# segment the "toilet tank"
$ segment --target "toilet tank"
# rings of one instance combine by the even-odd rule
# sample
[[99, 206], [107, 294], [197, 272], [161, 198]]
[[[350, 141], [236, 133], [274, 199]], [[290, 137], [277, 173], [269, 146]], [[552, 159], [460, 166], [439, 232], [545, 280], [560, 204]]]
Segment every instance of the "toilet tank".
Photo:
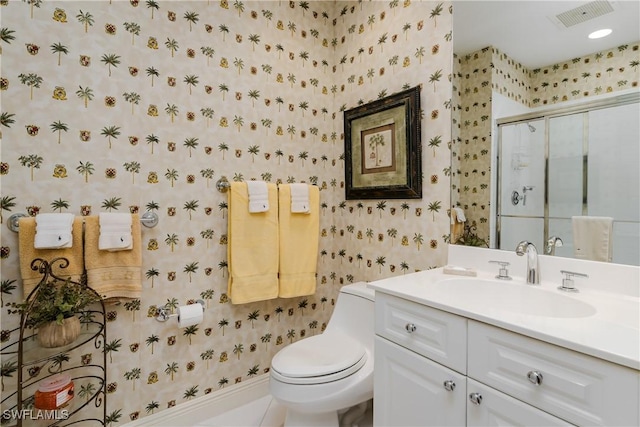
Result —
[[374, 303], [375, 291], [367, 287], [366, 282], [358, 282], [358, 283], [342, 286], [335, 305], [334, 310], [325, 332], [326, 333], [336, 330], [349, 335], [360, 342], [371, 351], [373, 351], [374, 333]]

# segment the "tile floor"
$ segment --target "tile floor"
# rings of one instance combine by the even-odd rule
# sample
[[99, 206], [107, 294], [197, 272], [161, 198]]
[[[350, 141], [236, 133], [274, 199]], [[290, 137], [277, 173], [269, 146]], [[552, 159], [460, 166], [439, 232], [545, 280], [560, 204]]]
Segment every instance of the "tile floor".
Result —
[[280, 405], [269, 395], [263, 397], [209, 419], [201, 422], [193, 427], [278, 427], [283, 426], [285, 415], [285, 408]]
[[[283, 426], [285, 415], [285, 408], [280, 405], [273, 399], [271, 395], [267, 395], [251, 402], [214, 417], [199, 423], [193, 427], [279, 427]], [[358, 427], [373, 427], [373, 416], [370, 408], [365, 414], [364, 418], [360, 422]]]

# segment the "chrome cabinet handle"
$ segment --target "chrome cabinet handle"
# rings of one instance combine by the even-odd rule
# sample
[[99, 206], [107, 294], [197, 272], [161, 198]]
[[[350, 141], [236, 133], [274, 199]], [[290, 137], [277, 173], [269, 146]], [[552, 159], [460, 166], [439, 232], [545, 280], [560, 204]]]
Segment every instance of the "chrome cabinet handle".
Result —
[[541, 385], [543, 380], [543, 376], [541, 372], [536, 370], [534, 371], [530, 371], [527, 373], [527, 377], [529, 381], [533, 384], [537, 386]]
[[480, 393], [475, 392], [470, 394], [469, 395], [469, 399], [472, 403], [476, 405], [480, 405], [482, 400], [482, 397]]
[[452, 380], [445, 380], [443, 384], [445, 389], [446, 390], [450, 392], [454, 391], [454, 390], [456, 386], [454, 381]]
[[415, 324], [411, 323], [407, 323], [405, 327], [405, 328], [408, 333], [412, 333], [416, 331], [417, 328]]

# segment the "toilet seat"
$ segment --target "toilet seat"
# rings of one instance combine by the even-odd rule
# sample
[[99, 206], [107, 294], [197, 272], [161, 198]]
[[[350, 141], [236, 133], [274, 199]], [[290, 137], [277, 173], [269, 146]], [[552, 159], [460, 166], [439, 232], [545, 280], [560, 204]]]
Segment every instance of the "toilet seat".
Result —
[[292, 384], [320, 384], [335, 381], [346, 377], [356, 372], [365, 364], [367, 357], [365, 348], [357, 341], [340, 332], [332, 332], [304, 339], [284, 348], [276, 354], [272, 361], [271, 371], [274, 378], [279, 381]]

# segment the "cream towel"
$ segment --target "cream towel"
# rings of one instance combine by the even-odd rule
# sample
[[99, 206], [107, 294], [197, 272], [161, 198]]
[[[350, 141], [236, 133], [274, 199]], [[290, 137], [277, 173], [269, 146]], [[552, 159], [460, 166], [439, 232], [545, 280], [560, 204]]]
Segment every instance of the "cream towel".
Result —
[[612, 240], [613, 234], [613, 218], [609, 217], [581, 216], [572, 216], [574, 255], [577, 259], [612, 262], [613, 246]]
[[133, 240], [131, 232], [132, 226], [132, 215], [125, 213], [99, 213], [99, 220], [100, 231], [99, 238], [99, 249], [112, 251], [129, 250], [133, 249]]
[[271, 299], [278, 297], [278, 203], [277, 188], [275, 184], [267, 184], [270, 208], [267, 212], [257, 213], [249, 213], [247, 185], [245, 182], [232, 182], [228, 194], [228, 245], [227, 249], [229, 276], [227, 293], [233, 304], [240, 304]]
[[450, 212], [451, 225], [451, 243], [457, 243], [460, 238], [464, 233], [464, 223], [466, 222], [466, 218], [462, 209], [458, 207], [453, 207]]
[[256, 213], [267, 212], [269, 209], [269, 200], [267, 183], [263, 181], [247, 181], [247, 190], [248, 194], [249, 204], [248, 208], [250, 213]]
[[290, 184], [291, 196], [291, 213], [310, 213], [309, 192], [309, 186], [306, 184]]
[[36, 215], [36, 232], [33, 246], [37, 249], [45, 249], [68, 248], [72, 247], [72, 228], [74, 220], [74, 215], [69, 213], [46, 213]]
[[60, 268], [60, 263], [55, 263], [52, 270], [55, 275], [63, 278], [67, 278], [80, 283], [84, 269], [82, 235], [83, 219], [80, 217], [75, 218], [73, 222], [72, 233], [72, 247], [68, 248], [48, 249], [35, 249], [34, 242], [36, 231], [36, 219], [32, 217], [19, 219], [19, 256], [20, 268], [23, 285], [23, 295], [25, 299], [41, 280], [42, 276], [39, 272], [31, 269], [31, 263], [34, 259], [39, 258], [49, 261], [55, 258], [64, 257], [69, 261], [69, 265], [65, 268]]
[[309, 198], [309, 214], [291, 214], [291, 185], [279, 185], [279, 212], [280, 256], [280, 276], [279, 297], [287, 298], [314, 294], [316, 289], [316, 278], [319, 238], [319, 190], [317, 186], [308, 186]]
[[133, 249], [125, 251], [99, 251], [99, 216], [85, 216], [85, 247], [84, 251], [88, 285], [109, 302], [122, 298], [137, 298], [141, 297], [142, 282], [141, 267], [142, 263], [141, 234], [140, 222], [138, 214], [133, 214], [131, 231]]
[[466, 222], [466, 217], [462, 208], [458, 207], [454, 207], [453, 210], [455, 213], [455, 220], [458, 222], [462, 223]]

